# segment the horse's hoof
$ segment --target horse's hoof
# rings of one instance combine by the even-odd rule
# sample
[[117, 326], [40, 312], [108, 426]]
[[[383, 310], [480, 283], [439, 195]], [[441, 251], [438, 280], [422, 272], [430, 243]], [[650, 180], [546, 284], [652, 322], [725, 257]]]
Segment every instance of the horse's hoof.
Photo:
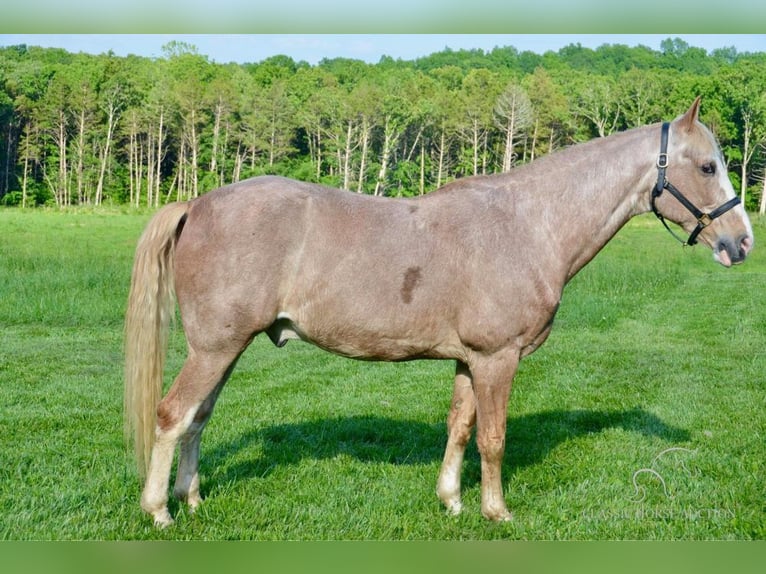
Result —
[[462, 511], [462, 504], [460, 500], [455, 500], [457, 501], [452, 501], [448, 503], [445, 503], [446, 505], [447, 514], [451, 516], [458, 516]]
[[506, 509], [502, 509], [495, 511], [482, 511], [482, 514], [489, 520], [497, 522], [509, 522], [513, 520], [513, 514]]
[[154, 526], [161, 529], [164, 529], [174, 524], [174, 520], [166, 509], [161, 510], [153, 515], [154, 522]]
[[447, 514], [454, 516], [456, 516], [460, 514], [462, 510], [462, 503], [458, 488], [457, 494], [452, 488], [451, 490], [437, 488], [437, 496], [446, 508]]

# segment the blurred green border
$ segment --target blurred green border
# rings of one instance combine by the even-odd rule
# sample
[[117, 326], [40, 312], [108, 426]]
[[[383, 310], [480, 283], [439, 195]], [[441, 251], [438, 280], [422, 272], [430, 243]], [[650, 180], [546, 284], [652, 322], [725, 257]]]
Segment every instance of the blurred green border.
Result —
[[762, 571], [765, 545], [759, 542], [584, 542], [563, 543], [543, 542], [293, 542], [255, 543], [225, 542], [158, 542], [48, 543], [0, 543], [4, 573], [35, 574], [39, 572], [69, 574], [88, 574], [92, 573], [127, 574], [173, 573], [200, 574], [225, 572], [229, 574], [247, 573], [376, 574], [390, 572], [398, 574], [497, 573], [557, 572], [599, 574], [682, 573], [733, 572], [748, 574]]
[[723, 2], [680, 0], [534, 0], [387, 0], [383, 2], [366, 2], [362, 0], [281, 0], [277, 3], [258, 0], [146, 0], [121, 1], [87, 0], [4, 0], [0, 20], [0, 32], [59, 33], [364, 33], [550, 33], [571, 32], [604, 33], [763, 33], [766, 20], [766, 3], [761, 0], [729, 0]]
[[[285, 0], [269, 3], [257, 0], [142, 0], [115, 2], [89, 0], [4, 0], [0, 20], [0, 33], [565, 33], [765, 33], [766, 3], [761, 0], [740, 0], [692, 2], [688, 0], [625, 2], [617, 0], [574, 1], [570, 0], [389, 0], [385, 2]], [[224, 543], [118, 543], [78, 542], [70, 543], [0, 542], [0, 563], [5, 574], [51, 572], [63, 574], [181, 572], [187, 574], [254, 572], [364, 573], [393, 572], [397, 574], [439, 572], [567, 572], [610, 573], [757, 572], [766, 562], [766, 542], [585, 542], [563, 543], [434, 542]]]

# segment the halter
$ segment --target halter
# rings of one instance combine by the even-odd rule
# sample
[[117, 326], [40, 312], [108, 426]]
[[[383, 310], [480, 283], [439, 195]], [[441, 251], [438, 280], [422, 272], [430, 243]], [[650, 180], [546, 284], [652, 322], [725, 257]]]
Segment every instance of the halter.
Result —
[[[700, 210], [692, 203], [674, 186], [667, 180], [665, 173], [668, 163], [667, 145], [668, 141], [669, 123], [665, 122], [662, 126], [661, 139], [661, 149], [657, 160], [658, 176], [657, 182], [652, 192], [651, 207], [653, 212], [671, 234], [675, 238], [685, 246], [696, 244], [699, 233], [716, 219], [740, 203], [740, 197], [734, 197], [709, 213], [705, 213]], [[697, 225], [686, 241], [679, 237], [668, 225], [665, 219], [658, 211], [655, 202], [666, 188], [685, 208], [693, 214], [697, 221]]]

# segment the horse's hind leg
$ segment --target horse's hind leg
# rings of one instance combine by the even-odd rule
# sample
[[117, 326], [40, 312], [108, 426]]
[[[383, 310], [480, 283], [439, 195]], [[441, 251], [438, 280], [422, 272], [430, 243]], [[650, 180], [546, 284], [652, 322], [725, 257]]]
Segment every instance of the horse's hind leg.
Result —
[[236, 359], [229, 367], [217, 386], [208, 396], [199, 408], [188, 430], [180, 439], [179, 457], [174, 490], [174, 496], [178, 499], [187, 503], [193, 512], [202, 501], [199, 490], [199, 476], [198, 472], [201, 437], [203, 431], [211, 416], [221, 390], [228, 379], [236, 363]]
[[179, 457], [174, 490], [174, 495], [177, 499], [187, 503], [193, 513], [202, 501], [199, 489], [200, 485], [198, 469], [199, 463], [201, 436], [203, 431], [212, 414], [216, 402], [220, 392], [234, 367], [234, 363], [232, 363], [217, 386], [208, 396], [199, 408], [188, 430], [180, 439]]
[[461, 470], [466, 446], [470, 438], [476, 419], [476, 402], [470, 374], [465, 364], [459, 362], [457, 366], [450, 412], [448, 419], [448, 440], [442, 465], [437, 485], [437, 494], [451, 514], [459, 514], [462, 508], [461, 497]]
[[239, 353], [198, 353], [191, 352], [169, 392], [158, 406], [156, 433], [149, 469], [141, 499], [141, 507], [152, 515], [157, 525], [166, 526], [173, 522], [167, 508], [169, 480], [174, 453], [179, 440], [183, 439], [182, 451], [179, 461], [179, 468], [183, 477], [176, 488], [178, 493], [195, 505], [199, 502], [197, 467], [200, 433], [211, 413], [218, 392], [223, 385]]

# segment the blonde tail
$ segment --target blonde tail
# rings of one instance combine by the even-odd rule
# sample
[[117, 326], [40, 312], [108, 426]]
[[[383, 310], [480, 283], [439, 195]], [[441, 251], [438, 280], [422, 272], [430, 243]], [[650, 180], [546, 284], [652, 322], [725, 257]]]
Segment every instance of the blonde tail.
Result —
[[166, 206], [153, 217], [140, 239], [136, 250], [125, 320], [125, 367], [124, 418], [126, 439], [133, 442], [139, 473], [144, 478], [148, 469], [155, 434], [156, 410], [162, 395], [163, 373], [170, 320], [175, 310], [173, 271], [174, 252], [181, 225], [188, 208], [187, 203], [174, 203]]

